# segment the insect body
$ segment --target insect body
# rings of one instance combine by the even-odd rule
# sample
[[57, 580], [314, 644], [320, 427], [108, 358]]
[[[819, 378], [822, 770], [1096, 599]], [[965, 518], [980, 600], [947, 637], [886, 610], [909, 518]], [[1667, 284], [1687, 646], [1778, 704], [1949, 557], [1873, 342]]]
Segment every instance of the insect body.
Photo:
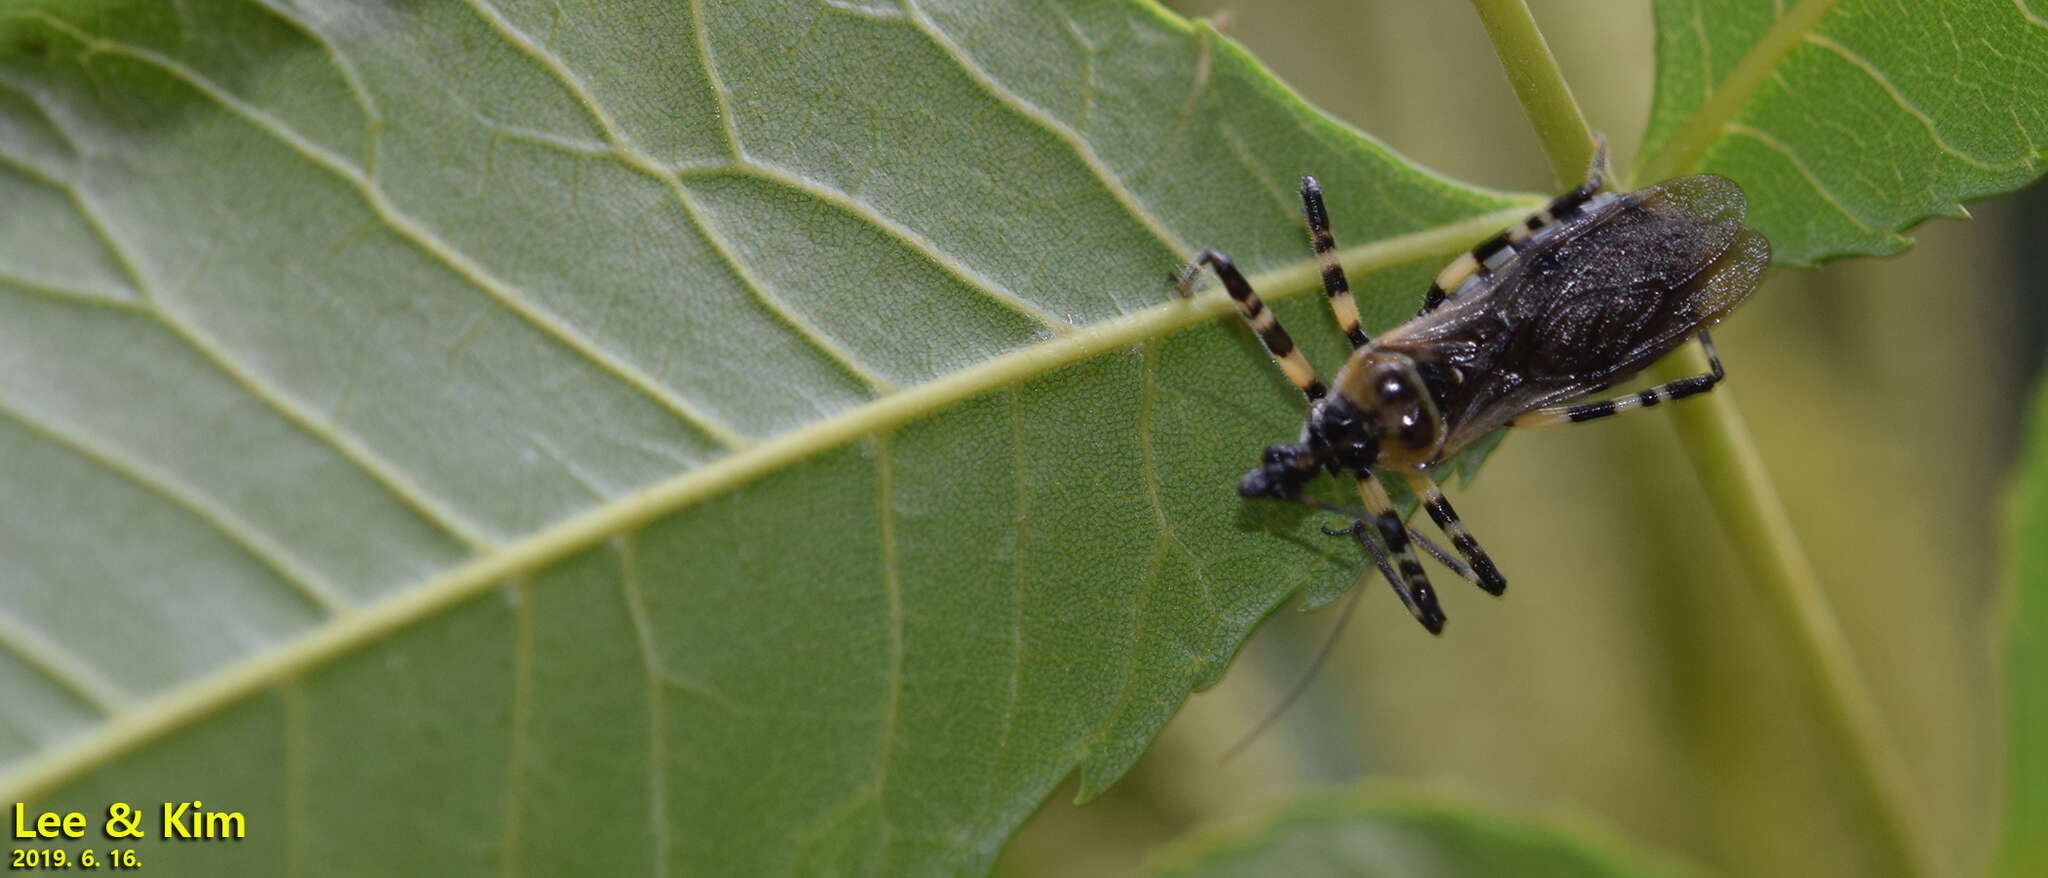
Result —
[[[1601, 193], [1600, 156], [1587, 182], [1457, 259], [1438, 274], [1417, 316], [1374, 339], [1365, 336], [1338, 258], [1318, 185], [1305, 176], [1301, 193], [1328, 300], [1354, 351], [1327, 388], [1227, 256], [1207, 250], [1177, 278], [1184, 294], [1202, 264], [1211, 267], [1281, 369], [1309, 400], [1308, 414], [1298, 442], [1272, 445], [1238, 485], [1239, 495], [1301, 502], [1354, 515], [1352, 527], [1330, 534], [1356, 536], [1417, 620], [1436, 634], [1446, 619], [1410, 544], [1418, 544], [1454, 571], [1498, 596], [1507, 583], [1444, 498], [1430, 470], [1464, 446], [1502, 426], [1541, 426], [1590, 420], [1707, 391], [1724, 376], [1706, 331], [1754, 291], [1771, 256], [1768, 241], [1742, 225], [1747, 202], [1736, 183], [1711, 174], [1678, 178], [1627, 193]], [[1625, 380], [1697, 334], [1711, 363], [1711, 372], [1604, 401], [1565, 404]], [[1395, 471], [1407, 481], [1464, 561], [1440, 549], [1398, 518], [1374, 468]], [[1303, 485], [1324, 472], [1357, 480], [1365, 515], [1302, 496]]]

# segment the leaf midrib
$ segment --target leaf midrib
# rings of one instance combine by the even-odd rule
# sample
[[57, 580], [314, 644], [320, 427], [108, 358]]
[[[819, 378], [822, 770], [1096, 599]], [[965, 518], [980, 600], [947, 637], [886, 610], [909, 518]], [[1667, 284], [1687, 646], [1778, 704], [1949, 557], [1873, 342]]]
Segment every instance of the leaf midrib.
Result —
[[[960, 402], [1108, 352], [1187, 329], [1231, 312], [1234, 306], [1218, 292], [1187, 301], [1173, 301], [1085, 327], [992, 358], [946, 376], [880, 398], [804, 427], [754, 444], [698, 468], [597, 507], [517, 541], [489, 551], [430, 580], [363, 609], [335, 617], [275, 652], [197, 678], [112, 717], [71, 745], [46, 752], [8, 774], [0, 784], [0, 797], [30, 802], [90, 769], [267, 687], [293, 679], [306, 670], [385, 637], [517, 577], [542, 568], [606, 538], [637, 529], [655, 519], [861, 437], [880, 433]], [[1453, 252], [1523, 216], [1538, 200], [1531, 197], [1512, 207], [1348, 249], [1341, 256], [1348, 271], [1361, 275]], [[1319, 271], [1312, 260], [1250, 277], [1265, 299], [1278, 301], [1319, 287]]]
[[[860, 406], [770, 439], [751, 443], [692, 411], [688, 421], [735, 450], [724, 457], [502, 546], [482, 545], [482, 553], [454, 569], [374, 605], [333, 617], [278, 651], [205, 675], [114, 715], [72, 745], [45, 752], [0, 780], [18, 801], [42, 796], [88, 769], [252, 694], [412, 625], [508, 580], [547, 565], [605, 539], [804, 459], [923, 416], [958, 402], [1103, 353], [1189, 328], [1233, 310], [1226, 297], [1211, 294], [1186, 303], [1173, 302], [1073, 330], [1037, 309], [1021, 309], [1056, 332], [1053, 337], [926, 383], [886, 394]], [[1638, 165], [1644, 177], [1662, 176], [1696, 161], [1773, 66], [1833, 7], [1835, 0], [1805, 0], [1781, 17], [1657, 155]], [[1452, 251], [1520, 217], [1527, 207], [1518, 206], [1353, 248], [1341, 256], [1348, 270], [1364, 274]], [[613, 153], [636, 167], [643, 156], [626, 140], [573, 73], [484, 6], [466, 4], [517, 48], [541, 64], [592, 112]], [[998, 88], [923, 16], [913, 14], [910, 23], [950, 54], [995, 98], [1060, 134], [1107, 183], [1113, 181], [1071, 130]], [[181, 79], [243, 116], [262, 115], [165, 58], [78, 31], [59, 19], [48, 20], [101, 50], [128, 54]], [[1284, 299], [1316, 287], [1314, 263], [1304, 262], [1251, 278], [1269, 300]], [[309, 161], [363, 186], [365, 174], [277, 124], [266, 127]], [[772, 169], [752, 168], [734, 137], [734, 172], [763, 174], [786, 184]], [[998, 287], [973, 283], [1013, 309], [1021, 301]], [[390, 223], [394, 209], [371, 195], [372, 206]], [[1162, 231], [1144, 209], [1132, 210], [1158, 236]], [[681, 179], [673, 170], [659, 176], [677, 190]], [[959, 278], [965, 266], [945, 263], [942, 267]], [[672, 411], [679, 400], [656, 395]], [[701, 23], [701, 9], [692, 1], [690, 14]], [[1130, 194], [1111, 185], [1129, 208]], [[724, 104], [725, 95], [714, 79], [715, 96]], [[905, 241], [918, 249], [929, 249], [929, 242]], [[1181, 244], [1169, 235], [1159, 236], [1171, 246]]]
[[[266, 686], [289, 681], [302, 671], [376, 640], [520, 574], [790, 463], [942, 408], [951, 402], [1145, 338], [1166, 335], [1230, 310], [1220, 299], [1153, 309], [1084, 328], [1075, 327], [957, 262], [930, 242], [849, 199], [824, 197], [809, 181], [748, 161], [733, 130], [729, 105], [703, 37], [702, 4], [690, 3], [704, 64], [725, 118], [734, 160], [728, 165], [680, 168], [663, 165], [631, 142], [576, 73], [484, 3], [467, 0], [464, 5], [573, 95], [603, 133], [603, 153], [662, 182], [694, 214], [681, 181], [695, 173], [739, 173], [782, 184], [859, 215], [990, 297], [1045, 326], [1062, 344], [1038, 344], [906, 391], [878, 381], [794, 320], [794, 328], [877, 391], [876, 401], [769, 440], [745, 438], [620, 361], [524, 298], [399, 209], [375, 182], [380, 115], [345, 53], [290, 15], [270, 11], [329, 53], [371, 124], [366, 153], [359, 165], [308, 138], [168, 55], [93, 33], [44, 11], [29, 15], [81, 42], [89, 52], [123, 56], [161, 71], [277, 139], [293, 153], [358, 190], [379, 219], [514, 313], [640, 391], [731, 450], [728, 457], [505, 544], [409, 490], [398, 493], [478, 553], [461, 565], [367, 608], [339, 604], [329, 619], [272, 652], [187, 681], [153, 698], [113, 701], [105, 719], [77, 741], [39, 753], [0, 781], [23, 798], [41, 794], [72, 776]], [[913, 4], [909, 23], [953, 58], [990, 96], [1066, 141], [1119, 201], [1173, 252], [1188, 250], [1129, 192], [1076, 132], [994, 81]], [[1448, 251], [1513, 218], [1506, 211], [1350, 251], [1361, 271]], [[232, 375], [232, 360], [161, 305], [141, 308], [180, 332]], [[1313, 273], [1300, 266], [1258, 278], [1275, 299], [1312, 288]], [[757, 296], [762, 287], [730, 253], [723, 254]], [[315, 427], [318, 420], [286, 406], [300, 426]], [[147, 299], [148, 281], [131, 264], [129, 273]], [[61, 181], [48, 181], [77, 200], [77, 192]], [[93, 220], [92, 206], [80, 204], [81, 213]], [[339, 438], [322, 429], [311, 431], [332, 441]], [[697, 217], [716, 247], [718, 237]]]

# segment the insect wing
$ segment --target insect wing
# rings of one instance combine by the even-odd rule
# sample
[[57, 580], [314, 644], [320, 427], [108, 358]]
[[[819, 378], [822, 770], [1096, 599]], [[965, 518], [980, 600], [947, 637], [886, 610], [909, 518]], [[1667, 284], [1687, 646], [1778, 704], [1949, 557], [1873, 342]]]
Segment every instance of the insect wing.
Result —
[[1754, 289], [1769, 261], [1769, 243], [1759, 235], [1742, 227], [1745, 204], [1740, 188], [1723, 177], [1700, 175], [1676, 179], [1632, 193], [1606, 220], [1559, 247], [1534, 254], [1514, 282], [1526, 288], [1503, 298], [1512, 322], [1519, 376], [1538, 394], [1521, 402], [1530, 408], [1560, 402], [1629, 377], [1726, 315]]
[[[1638, 190], [1606, 205], [1581, 226], [1517, 257], [1516, 265], [1504, 266], [1484, 308], [1471, 302], [1475, 323], [1493, 323], [1490, 341], [1474, 360], [1482, 380], [1461, 389], [1447, 414], [1452, 430], [1445, 447], [1452, 450], [1530, 409], [1565, 402], [1629, 378], [1738, 306], [1756, 286], [1771, 257], [1767, 240], [1742, 226], [1746, 203], [1739, 187], [1723, 177], [1697, 174]], [[1455, 341], [1435, 339], [1441, 349], [1456, 349]]]

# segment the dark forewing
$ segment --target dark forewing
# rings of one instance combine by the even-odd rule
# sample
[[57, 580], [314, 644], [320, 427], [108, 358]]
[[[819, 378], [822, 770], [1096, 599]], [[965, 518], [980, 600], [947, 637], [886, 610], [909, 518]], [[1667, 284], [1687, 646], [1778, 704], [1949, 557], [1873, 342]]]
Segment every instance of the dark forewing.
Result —
[[1412, 355], [1448, 352], [1466, 380], [1446, 394], [1447, 452], [1531, 409], [1563, 402], [1627, 379], [1731, 311], [1754, 289], [1769, 261], [1769, 242], [1742, 226], [1746, 200], [1738, 186], [1722, 177], [1699, 175], [1671, 180], [1627, 194], [1597, 211], [1583, 226], [1522, 254], [1498, 273], [1494, 288], [1452, 301], [1437, 319], [1424, 318], [1401, 340]]

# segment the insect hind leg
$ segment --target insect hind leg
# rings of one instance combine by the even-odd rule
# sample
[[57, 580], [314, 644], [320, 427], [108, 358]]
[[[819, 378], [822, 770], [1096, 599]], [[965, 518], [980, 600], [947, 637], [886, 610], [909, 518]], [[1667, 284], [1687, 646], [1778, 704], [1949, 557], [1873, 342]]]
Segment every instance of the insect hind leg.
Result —
[[1595, 133], [1596, 150], [1590, 162], [1585, 183], [1555, 198], [1544, 208], [1490, 237], [1459, 257], [1439, 272], [1426, 292], [1418, 316], [1432, 312], [1449, 300], [1469, 278], [1489, 274], [1549, 226], [1576, 218], [1605, 186], [1607, 154], [1604, 136]]
[[1460, 572], [1487, 592], [1497, 596], [1503, 594], [1507, 584], [1491, 559], [1465, 526], [1434, 480], [1420, 472], [1407, 475], [1410, 486], [1435, 524], [1451, 541], [1453, 546], [1469, 565], [1468, 569]]
[[[1418, 528], [1409, 523], [1406, 528], [1411, 544], [1417, 546], [1459, 577], [1476, 584], [1480, 582], [1479, 575], [1468, 565], [1432, 541]], [[1327, 537], [1353, 537], [1363, 529], [1374, 527], [1363, 519], [1355, 519], [1347, 527], [1335, 529], [1325, 526], [1319, 528]]]
[[1594, 420], [1611, 416], [1635, 409], [1652, 407], [1709, 391], [1726, 376], [1708, 332], [1702, 331], [1698, 337], [1709, 362], [1710, 372], [1678, 379], [1637, 392], [1595, 402], [1542, 408], [1517, 417], [1510, 423], [1517, 427], [1543, 427]]
[[1290, 382], [1312, 402], [1326, 395], [1327, 389], [1275, 315], [1263, 302], [1229, 257], [1215, 250], [1204, 250], [1195, 261], [1173, 276], [1176, 293], [1184, 298], [1192, 294], [1194, 282], [1202, 266], [1207, 265], [1216, 273], [1243, 319], [1255, 332], [1273, 360]]

